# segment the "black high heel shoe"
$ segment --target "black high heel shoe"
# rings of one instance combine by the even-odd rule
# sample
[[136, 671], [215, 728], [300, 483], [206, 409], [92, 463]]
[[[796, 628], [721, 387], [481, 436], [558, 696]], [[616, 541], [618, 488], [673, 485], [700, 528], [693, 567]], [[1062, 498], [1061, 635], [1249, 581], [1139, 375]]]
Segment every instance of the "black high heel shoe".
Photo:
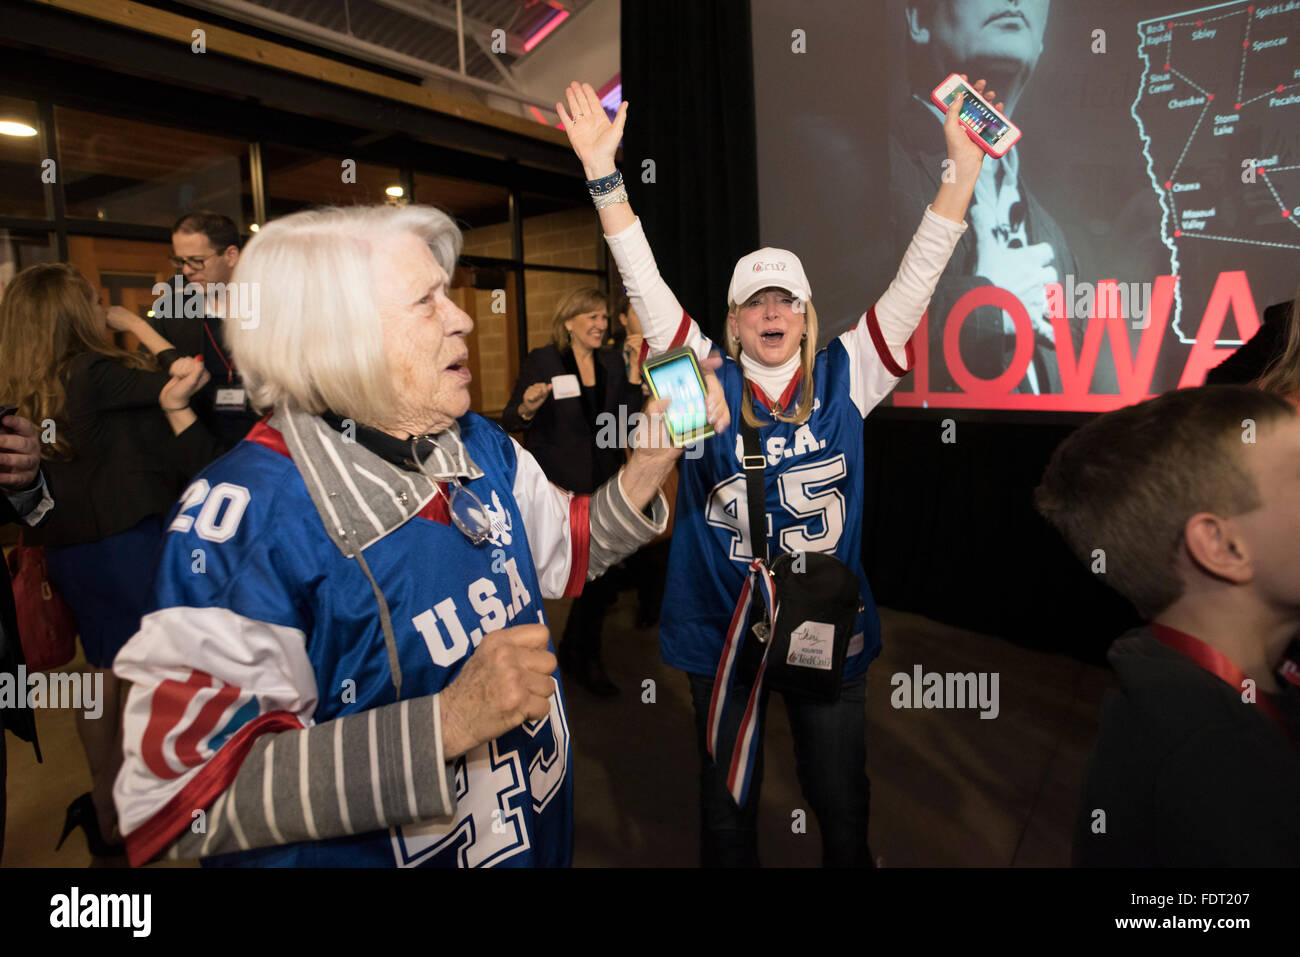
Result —
[[93, 856], [108, 858], [125, 856], [125, 844], [111, 844], [105, 840], [100, 829], [96, 812], [90, 791], [77, 798], [68, 806], [63, 829], [55, 850], [60, 850], [64, 842], [74, 829], [81, 827], [85, 834], [90, 852]]

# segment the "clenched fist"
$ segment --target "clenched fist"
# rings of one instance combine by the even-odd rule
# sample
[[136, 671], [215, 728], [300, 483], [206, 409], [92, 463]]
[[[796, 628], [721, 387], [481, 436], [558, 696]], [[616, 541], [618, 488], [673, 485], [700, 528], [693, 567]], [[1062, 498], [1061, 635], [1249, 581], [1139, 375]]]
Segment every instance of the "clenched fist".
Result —
[[212, 378], [202, 363], [201, 357], [183, 357], [173, 362], [170, 371], [172, 377], [160, 392], [159, 403], [164, 411], [171, 412], [179, 411], [187, 407], [190, 400]]
[[11, 414], [0, 421], [0, 489], [7, 491], [17, 491], [32, 487], [36, 481], [40, 464], [40, 447], [34, 426], [28, 419]]
[[548, 715], [554, 687], [552, 676], [557, 664], [555, 656], [548, 651], [549, 630], [543, 625], [532, 624], [503, 629], [487, 635], [466, 662], [457, 678], [443, 691], [440, 705], [445, 760], [450, 760], [530, 720], [540, 720]]
[[523, 417], [532, 418], [540, 407], [545, 403], [551, 392], [553, 386], [548, 382], [538, 382], [528, 387], [523, 395], [520, 407], [520, 412]]

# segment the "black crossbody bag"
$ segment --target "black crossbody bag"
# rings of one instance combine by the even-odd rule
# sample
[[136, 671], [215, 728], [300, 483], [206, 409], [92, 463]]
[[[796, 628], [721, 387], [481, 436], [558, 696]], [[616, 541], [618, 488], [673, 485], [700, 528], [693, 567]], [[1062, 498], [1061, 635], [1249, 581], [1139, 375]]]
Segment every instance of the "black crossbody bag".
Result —
[[750, 609], [750, 625], [736, 660], [737, 675], [751, 687], [765, 658], [764, 684], [771, 689], [826, 702], [838, 701], [847, 649], [862, 605], [858, 577], [848, 566], [833, 556], [817, 552], [783, 553], [768, 562], [764, 475], [766, 463], [756, 428], [741, 419], [740, 426], [743, 440], [750, 532], [755, 557], [767, 564], [772, 576], [776, 608], [775, 623], [769, 626], [769, 615], [759, 592]]

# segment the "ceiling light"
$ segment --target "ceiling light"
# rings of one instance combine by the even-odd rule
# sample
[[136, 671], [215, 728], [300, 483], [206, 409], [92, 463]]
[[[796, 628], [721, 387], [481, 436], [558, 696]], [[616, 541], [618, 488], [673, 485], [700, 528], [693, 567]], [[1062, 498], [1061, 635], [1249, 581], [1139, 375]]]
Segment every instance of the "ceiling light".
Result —
[[36, 136], [38, 131], [28, 124], [10, 120], [0, 121], [0, 134], [23, 137]]

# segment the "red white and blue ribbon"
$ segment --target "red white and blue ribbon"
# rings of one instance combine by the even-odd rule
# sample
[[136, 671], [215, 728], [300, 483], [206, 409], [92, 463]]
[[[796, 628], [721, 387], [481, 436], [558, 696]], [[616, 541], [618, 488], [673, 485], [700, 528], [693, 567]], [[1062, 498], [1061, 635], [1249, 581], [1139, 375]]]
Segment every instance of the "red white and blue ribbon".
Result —
[[754, 559], [751, 565], [730, 624], [715, 677], [709, 710], [707, 743], [710, 756], [717, 760], [717, 739], [734, 677], [735, 666], [747, 629], [756, 581], [767, 610], [768, 638], [738, 732], [729, 767], [727, 786], [738, 806], [743, 806], [747, 797], [761, 737], [758, 731], [760, 698], [766, 666], [766, 657], [774, 636], [777, 607], [771, 572], [761, 560]]

